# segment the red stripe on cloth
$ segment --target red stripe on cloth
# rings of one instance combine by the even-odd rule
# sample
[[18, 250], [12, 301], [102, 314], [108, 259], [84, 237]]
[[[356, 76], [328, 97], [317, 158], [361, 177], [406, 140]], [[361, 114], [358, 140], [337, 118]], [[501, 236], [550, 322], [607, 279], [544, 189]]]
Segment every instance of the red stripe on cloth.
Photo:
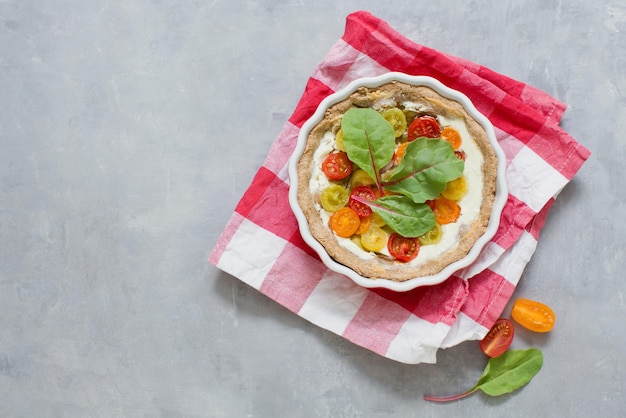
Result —
[[502, 212], [499, 228], [492, 240], [505, 250], [511, 247], [521, 235], [530, 221], [532, 220], [536, 213], [523, 202], [509, 193], [508, 199]]
[[326, 97], [334, 92], [333, 90], [320, 81], [310, 77], [308, 81], [303, 94], [294, 112], [288, 121], [290, 122], [299, 128], [314, 114], [321, 101]]
[[263, 167], [261, 167], [257, 172], [254, 177], [251, 184], [243, 195], [235, 209], [235, 211], [245, 217], [250, 213], [261, 197], [266, 191], [277, 179], [276, 175], [272, 172]]
[[468, 293], [467, 282], [453, 275], [452, 277], [440, 284], [432, 286], [420, 287], [407, 292], [395, 292], [385, 289], [374, 289], [373, 291], [385, 298], [392, 301], [422, 319], [432, 323], [441, 322], [451, 326], [455, 321], [457, 312], [459, 311]]
[[463, 313], [479, 324], [487, 328], [491, 328], [503, 311], [509, 299], [515, 288], [515, 286], [505, 278], [492, 271], [487, 269], [468, 280], [470, 291], [461, 310]]
[[487, 116], [494, 125], [514, 136], [524, 144], [528, 143], [544, 125], [546, 121], [544, 118], [538, 118], [539, 114], [533, 109], [525, 105], [517, 99], [511, 96], [503, 96], [498, 104], [494, 109], [492, 113]]
[[556, 199], [551, 199], [531, 221], [527, 225], [526, 229], [538, 242], [539, 238], [540, 232], [545, 224], [549, 211]]
[[458, 57], [448, 55], [452, 60], [469, 69], [480, 77], [488, 81], [503, 91], [510, 95], [515, 97], [536, 110], [552, 121], [558, 123], [566, 107], [564, 103], [554, 98], [547, 93], [543, 91], [494, 71], [488, 68]]
[[570, 181], [590, 154], [590, 151], [581, 145], [566, 132], [556, 125], [551, 124], [547, 124], [537, 131], [537, 133], [526, 145], [530, 148], [549, 164], [561, 173], [561, 174]]
[[302, 250], [292, 245], [286, 245], [283, 251], [278, 258], [269, 272], [259, 290], [264, 294], [273, 299], [295, 313], [299, 312], [307, 299], [321, 280], [327, 270], [323, 264], [317, 259], [302, 254]]
[[298, 228], [297, 222], [289, 204], [288, 198], [289, 186], [277, 177], [275, 174], [264, 167], [261, 167], [254, 178], [252, 183], [237, 206], [236, 211], [251, 221], [263, 228], [286, 240], [290, 240]]
[[290, 243], [298, 248], [299, 248], [310, 256], [316, 258], [321, 262], [321, 259], [319, 259], [319, 255], [304, 241], [301, 234], [298, 229], [292, 236], [289, 240]]
[[343, 337], [356, 344], [365, 347], [378, 354], [384, 356], [387, 351], [389, 346], [411, 314], [408, 310], [372, 292], [367, 296], [359, 309], [342, 334]]

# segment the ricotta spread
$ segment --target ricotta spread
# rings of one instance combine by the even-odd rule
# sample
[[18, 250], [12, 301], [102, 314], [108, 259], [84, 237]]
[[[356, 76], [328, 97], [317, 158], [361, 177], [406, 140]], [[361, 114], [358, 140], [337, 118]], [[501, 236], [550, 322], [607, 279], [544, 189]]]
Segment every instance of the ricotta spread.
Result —
[[[442, 236], [440, 241], [434, 244], [420, 246], [419, 256], [405, 264], [413, 266], [418, 266], [434, 259], [451, 250], [458, 244], [461, 232], [472, 224], [479, 215], [482, 201], [483, 179], [482, 167], [483, 161], [483, 156], [480, 149], [468, 131], [466, 124], [462, 118], [449, 118], [438, 115], [437, 119], [442, 127], [451, 126], [461, 135], [462, 143], [458, 150], [464, 152], [466, 156], [463, 174], [466, 178], [468, 191], [462, 199], [457, 202], [461, 208], [461, 214], [456, 222], [442, 225]], [[313, 170], [309, 184], [310, 193], [314, 196], [318, 196], [331, 183], [320, 168], [327, 155], [336, 150], [335, 143], [335, 133], [329, 130], [322, 137], [313, 157]], [[362, 259], [371, 259], [377, 257], [379, 253], [390, 257], [386, 246], [378, 253], [367, 251], [349, 238], [337, 237], [338, 243], [344, 248]], [[403, 108], [418, 112], [423, 112], [425, 107], [417, 103], [405, 101], [401, 103]], [[323, 222], [327, 224], [332, 214], [324, 209], [318, 201], [315, 206]], [[377, 109], [396, 106], [398, 104], [387, 99], [383, 104], [375, 102], [372, 108]]]

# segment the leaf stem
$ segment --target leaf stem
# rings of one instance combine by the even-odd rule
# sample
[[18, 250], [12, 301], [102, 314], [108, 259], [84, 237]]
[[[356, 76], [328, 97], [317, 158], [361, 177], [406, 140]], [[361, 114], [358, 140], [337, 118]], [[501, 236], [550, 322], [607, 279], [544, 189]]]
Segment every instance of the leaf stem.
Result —
[[471, 394], [475, 392], [478, 388], [475, 387], [461, 394], [451, 396], [447, 397], [438, 397], [426, 395], [424, 396], [424, 400], [435, 402], [446, 402], [458, 400], [470, 395]]

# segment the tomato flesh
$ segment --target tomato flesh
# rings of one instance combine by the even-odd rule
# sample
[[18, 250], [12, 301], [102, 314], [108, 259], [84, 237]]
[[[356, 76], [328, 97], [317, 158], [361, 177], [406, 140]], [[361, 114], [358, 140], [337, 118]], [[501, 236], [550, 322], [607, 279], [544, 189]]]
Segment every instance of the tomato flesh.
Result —
[[442, 224], [442, 225], [456, 222], [460, 214], [461, 209], [459, 205], [455, 202], [451, 200], [444, 197], [439, 197], [432, 201], [427, 202], [433, 211], [437, 223]]
[[370, 225], [368, 229], [361, 235], [361, 244], [364, 249], [368, 251], [377, 252], [383, 249], [386, 243], [387, 239], [387, 233], [381, 228], [376, 226]]
[[364, 218], [370, 216], [372, 213], [372, 209], [365, 203], [358, 201], [355, 197], [361, 198], [362, 200], [371, 201], [376, 200], [376, 192], [373, 187], [364, 185], [362, 186], [357, 186], [351, 191], [349, 200], [348, 205], [351, 208], [357, 213], [359, 217]]
[[441, 138], [446, 141], [450, 143], [454, 150], [457, 150], [461, 146], [462, 140], [459, 132], [453, 127], [448, 126], [441, 129]]
[[353, 165], [348, 157], [347, 153], [341, 151], [329, 154], [322, 163], [321, 169], [328, 179], [336, 181], [345, 179], [352, 173]]
[[411, 238], [405, 237], [397, 233], [392, 233], [389, 238], [387, 245], [390, 255], [400, 262], [407, 262], [412, 260], [418, 255], [420, 248], [420, 244], [417, 238]]
[[480, 348], [488, 357], [497, 357], [504, 353], [510, 346], [514, 337], [514, 327], [513, 322], [505, 318], [500, 318], [495, 323], [488, 333], [479, 343]]
[[394, 130], [394, 134], [396, 138], [402, 136], [405, 131], [407, 126], [406, 117], [402, 110], [395, 108], [389, 108], [382, 111], [381, 114], [390, 124]]
[[360, 219], [356, 213], [348, 207], [344, 207], [333, 213], [329, 220], [329, 226], [331, 230], [341, 237], [348, 238], [355, 234], [360, 224]]
[[411, 141], [421, 137], [432, 138], [439, 138], [441, 133], [441, 129], [439, 124], [435, 118], [431, 116], [426, 115], [415, 118], [409, 126], [407, 133], [408, 140]]
[[519, 298], [514, 303], [512, 310], [512, 316], [514, 320], [524, 327], [535, 332], [548, 332], [552, 330], [556, 321], [556, 317], [552, 309], [548, 306], [539, 302], [523, 298]]

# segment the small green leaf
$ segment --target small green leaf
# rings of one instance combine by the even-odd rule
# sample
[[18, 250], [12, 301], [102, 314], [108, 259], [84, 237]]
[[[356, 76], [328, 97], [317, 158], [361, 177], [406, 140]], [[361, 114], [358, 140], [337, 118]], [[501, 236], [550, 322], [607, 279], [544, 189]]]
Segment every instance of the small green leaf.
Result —
[[497, 396], [511, 392], [527, 384], [539, 371], [543, 364], [543, 356], [541, 351], [536, 348], [532, 348], [525, 350], [508, 350], [500, 356], [490, 359], [486, 368], [483, 374], [477, 383], [475, 388], [479, 389], [491, 396]]
[[378, 214], [391, 229], [403, 236], [408, 237], [417, 237], [422, 235], [431, 230], [435, 225], [436, 221], [433, 213], [429, 206], [423, 203], [416, 203], [405, 196], [395, 195], [380, 198], [373, 202], [369, 202], [372, 210]]
[[343, 140], [350, 160], [356, 164], [375, 180], [379, 190], [382, 190], [380, 175], [380, 170], [390, 162], [395, 150], [395, 136], [392, 126], [376, 111], [370, 108], [352, 108], [345, 113], [342, 119]]
[[383, 185], [388, 190], [408, 196], [416, 203], [421, 203], [437, 197], [445, 188], [447, 183], [461, 176], [464, 169], [464, 161], [458, 158], [450, 144], [446, 141], [437, 139], [420, 138], [408, 144], [405, 156], [390, 178], [386, 179]]
[[491, 396], [498, 396], [512, 392], [526, 385], [540, 370], [543, 364], [543, 354], [538, 348], [531, 348], [524, 350], [508, 350], [500, 356], [490, 359], [481, 377], [473, 388], [461, 394], [447, 397], [442, 397], [424, 396], [425, 400], [440, 402], [446, 402], [460, 399], [480, 390]]

